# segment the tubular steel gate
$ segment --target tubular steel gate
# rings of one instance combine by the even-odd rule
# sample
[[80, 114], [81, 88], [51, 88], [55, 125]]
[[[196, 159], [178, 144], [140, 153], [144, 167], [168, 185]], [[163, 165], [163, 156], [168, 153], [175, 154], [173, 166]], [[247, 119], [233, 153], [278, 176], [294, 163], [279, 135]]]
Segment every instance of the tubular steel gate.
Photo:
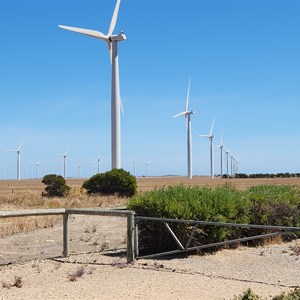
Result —
[[[244, 224], [233, 223], [217, 222], [200, 221], [190, 220], [183, 220], [162, 218], [135, 216], [135, 254], [136, 258], [150, 258], [159, 257], [163, 256], [170, 255], [203, 249], [213, 247], [226, 245], [235, 243], [242, 242], [276, 236], [292, 234], [294, 232], [300, 232], [300, 227], [273, 226], [266, 225]], [[162, 222], [168, 231], [175, 241], [178, 247], [178, 249], [170, 251], [164, 252], [141, 256], [139, 254], [138, 229], [138, 223], [143, 220], [148, 220], [158, 222]], [[247, 237], [219, 242], [198, 246], [190, 247], [192, 240], [197, 229], [198, 225], [207, 225], [229, 227], [251, 228], [277, 230], [277, 232], [252, 236], [251, 237]], [[180, 223], [193, 224], [194, 226], [187, 242], [184, 246], [182, 244], [176, 235], [170, 227], [168, 223]]]

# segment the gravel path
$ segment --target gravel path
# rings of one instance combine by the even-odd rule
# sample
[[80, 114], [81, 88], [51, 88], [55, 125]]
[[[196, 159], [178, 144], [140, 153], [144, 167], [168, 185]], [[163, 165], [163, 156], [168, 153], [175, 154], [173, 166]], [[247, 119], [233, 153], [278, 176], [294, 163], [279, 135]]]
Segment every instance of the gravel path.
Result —
[[[62, 249], [62, 233], [61, 224], [57, 224], [52, 228], [38, 230], [25, 234], [17, 234], [0, 239], [1, 250], [0, 263], [0, 299], [6, 300], [13, 299], [100, 299], [199, 299], [203, 300], [222, 299], [231, 299], [236, 295], [250, 288], [256, 293], [267, 298], [300, 285], [300, 260], [292, 247], [300, 247], [300, 240], [289, 243], [255, 248], [247, 248], [243, 247], [233, 250], [224, 250], [211, 255], [192, 255], [186, 258], [136, 260], [134, 264], [126, 265], [125, 251], [126, 219], [114, 217], [105, 218], [80, 216], [73, 216], [71, 222], [71, 254], [69, 258], [65, 259], [61, 257]], [[21, 288], [9, 285], [22, 284]]]

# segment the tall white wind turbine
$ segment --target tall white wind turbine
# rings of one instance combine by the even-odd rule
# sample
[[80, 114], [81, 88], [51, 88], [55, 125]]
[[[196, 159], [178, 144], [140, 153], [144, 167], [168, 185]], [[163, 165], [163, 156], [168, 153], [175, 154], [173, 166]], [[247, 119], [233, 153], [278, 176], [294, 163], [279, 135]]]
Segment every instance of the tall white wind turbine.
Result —
[[67, 149], [64, 154], [55, 154], [58, 156], [62, 156], [64, 160], [63, 161], [63, 176], [66, 180], [67, 173], [67, 169], [66, 171], [67, 165], [67, 156], [69, 149]]
[[192, 179], [192, 149], [191, 130], [191, 122], [190, 115], [195, 113], [192, 111], [194, 110], [189, 111], [188, 108], [189, 97], [190, 89], [190, 85], [191, 79], [189, 79], [188, 86], [185, 111], [177, 114], [173, 116], [173, 118], [181, 116], [185, 116], [186, 121], [187, 133], [187, 164], [188, 178], [191, 179]]
[[20, 162], [21, 164], [20, 159], [20, 155], [21, 149], [23, 142], [24, 141], [22, 141], [17, 149], [13, 150], [5, 150], [3, 151], [10, 152], [16, 152], [17, 154], [17, 180], [20, 180], [20, 167], [21, 169]]
[[208, 138], [210, 143], [210, 170], [211, 178], [214, 179], [214, 165], [213, 148], [213, 139], [214, 137], [213, 132], [213, 128], [215, 119], [213, 119], [210, 131], [208, 135], [198, 135], [201, 137]]
[[122, 30], [119, 34], [113, 34], [117, 19], [120, 4], [120, 0], [117, 0], [111, 21], [108, 31], [106, 35], [101, 32], [93, 30], [72, 27], [59, 25], [60, 28], [75, 32], [96, 38], [103, 40], [106, 42], [110, 53], [110, 57], [112, 65], [112, 76], [111, 99], [111, 141], [112, 169], [118, 168], [117, 169], [121, 168], [121, 140], [120, 136], [121, 132], [120, 125], [120, 119], [121, 101], [120, 97], [119, 76], [118, 51], [118, 42], [126, 40], [126, 36]]

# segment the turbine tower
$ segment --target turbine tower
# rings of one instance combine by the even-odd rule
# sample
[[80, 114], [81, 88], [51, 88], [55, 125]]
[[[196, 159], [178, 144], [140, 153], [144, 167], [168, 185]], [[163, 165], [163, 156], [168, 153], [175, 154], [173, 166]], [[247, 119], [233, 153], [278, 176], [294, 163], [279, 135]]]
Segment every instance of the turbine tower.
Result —
[[63, 164], [64, 162], [63, 169], [63, 176], [66, 180], [66, 174], [67, 176], [66, 171], [66, 166], [67, 168], [66, 162], [67, 158], [67, 154], [69, 150], [70, 149], [67, 149], [64, 154], [55, 154], [58, 156], [62, 156], [64, 159]]
[[180, 113], [173, 116], [173, 118], [181, 116], [185, 116], [186, 121], [187, 133], [187, 164], [188, 178], [191, 179], [192, 179], [192, 150], [191, 131], [191, 122], [190, 115], [195, 113], [192, 111], [194, 110], [189, 111], [188, 108], [189, 97], [190, 89], [190, 85], [191, 79], [189, 79], [188, 86], [186, 102], [186, 106], [185, 111]]
[[111, 99], [111, 148], [112, 164], [111, 162], [112, 169], [117, 169], [121, 168], [121, 140], [120, 136], [121, 132], [120, 125], [120, 119], [121, 101], [120, 97], [119, 76], [118, 51], [118, 42], [126, 40], [126, 36], [122, 30], [119, 34], [114, 35], [113, 33], [116, 23], [120, 4], [120, 0], [117, 0], [111, 21], [108, 31], [106, 35], [101, 32], [93, 30], [72, 27], [59, 25], [60, 28], [75, 32], [96, 38], [103, 40], [107, 43], [108, 49], [110, 53], [110, 57], [112, 66], [112, 76]]
[[24, 141], [22, 141], [19, 146], [16, 150], [5, 150], [3, 151], [10, 152], [16, 152], [17, 154], [17, 180], [20, 180], [20, 153], [23, 142]]
[[214, 179], [214, 166], [213, 149], [213, 139], [214, 137], [213, 132], [213, 128], [215, 119], [213, 119], [213, 120], [210, 131], [208, 135], [198, 135], [201, 137], [208, 138], [210, 142], [210, 169], [211, 179]]

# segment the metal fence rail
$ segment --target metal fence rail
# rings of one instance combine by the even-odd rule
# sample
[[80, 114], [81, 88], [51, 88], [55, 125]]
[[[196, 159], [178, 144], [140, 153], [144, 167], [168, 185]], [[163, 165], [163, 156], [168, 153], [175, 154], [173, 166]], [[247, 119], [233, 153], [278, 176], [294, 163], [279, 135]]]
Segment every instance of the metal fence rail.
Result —
[[34, 210], [30, 210], [8, 211], [0, 211], [0, 218], [24, 217], [33, 216], [59, 215], [63, 215], [63, 256], [65, 257], [69, 256], [69, 215], [73, 214], [88, 215], [111, 216], [123, 217], [127, 217], [127, 262], [131, 263], [134, 259], [134, 216], [135, 212], [130, 210], [121, 210], [87, 209], [38, 209]]
[[[135, 216], [135, 254], [136, 258], [151, 258], [158, 257], [180, 253], [198, 250], [207, 248], [227, 245], [242, 242], [276, 236], [291, 234], [294, 232], [300, 232], [300, 227], [275, 226], [267, 225], [246, 224], [234, 223], [216, 222], [206, 221], [184, 220], [173, 219], [165, 218], [145, 217], [141, 216]], [[172, 236], [178, 247], [178, 249], [164, 252], [141, 256], [139, 254], [138, 229], [138, 223], [142, 220], [146, 220], [151, 221], [162, 222], [171, 236]], [[190, 247], [193, 238], [197, 228], [200, 225], [218, 226], [229, 227], [234, 227], [254, 229], [264, 229], [277, 230], [277, 232], [252, 236], [251, 237], [247, 237], [219, 242], [198, 246]], [[187, 241], [186, 245], [182, 245], [182, 244], [174, 232], [171, 228], [168, 223], [178, 223], [193, 224], [194, 227]]]

